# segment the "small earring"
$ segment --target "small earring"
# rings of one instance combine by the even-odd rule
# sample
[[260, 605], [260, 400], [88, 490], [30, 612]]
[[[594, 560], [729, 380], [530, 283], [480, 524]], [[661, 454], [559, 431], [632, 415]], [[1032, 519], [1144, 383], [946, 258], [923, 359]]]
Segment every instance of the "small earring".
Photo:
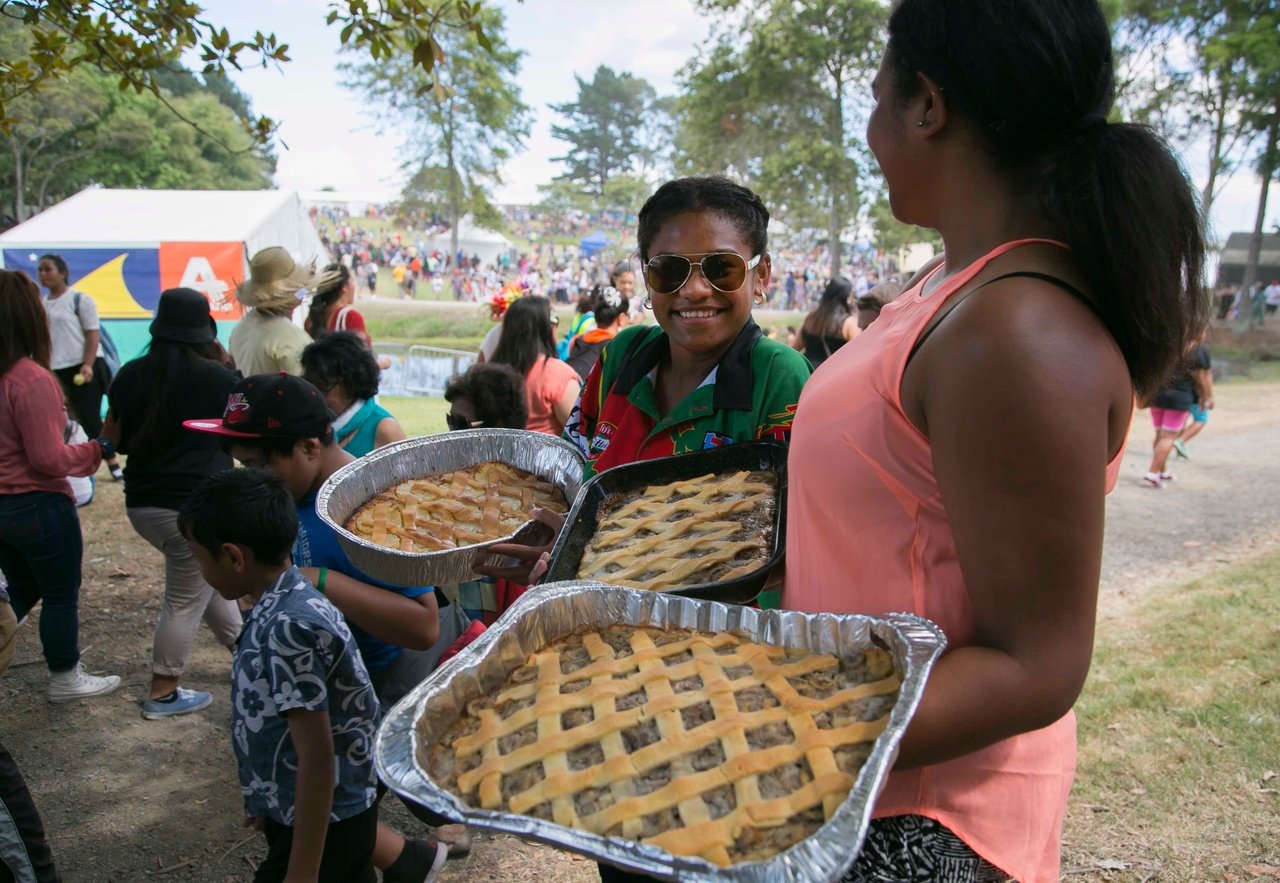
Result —
[[927, 120], [921, 120], [917, 122], [917, 126], [919, 127], [923, 127], [927, 124]]
[[646, 310], [652, 310], [652, 305], [650, 297], [646, 296], [646, 297], [642, 304], [642, 308]]

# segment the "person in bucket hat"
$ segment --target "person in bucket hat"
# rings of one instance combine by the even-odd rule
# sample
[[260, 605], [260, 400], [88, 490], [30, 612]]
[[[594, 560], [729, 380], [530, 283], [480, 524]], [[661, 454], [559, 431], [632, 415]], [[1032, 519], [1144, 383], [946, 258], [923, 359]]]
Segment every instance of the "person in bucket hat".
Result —
[[[316, 510], [316, 495], [329, 476], [355, 459], [337, 444], [331, 427], [334, 417], [319, 390], [302, 378], [282, 373], [247, 376], [229, 394], [222, 416], [185, 421], [187, 429], [219, 436], [224, 450], [246, 467], [265, 469], [280, 477], [296, 504], [299, 531], [293, 549], [293, 562], [307, 579], [345, 615], [381, 704], [389, 708], [431, 671], [439, 654], [426, 653], [435, 646], [441, 629], [434, 588], [393, 586], [366, 575], [353, 565], [338, 542], [337, 533], [322, 520]], [[422, 880], [447, 855], [448, 848], [429, 841], [408, 840], [380, 823], [376, 856], [399, 856], [384, 872], [384, 880]], [[444, 820], [432, 816], [427, 824], [440, 825]]]
[[250, 261], [250, 278], [237, 287], [236, 298], [250, 310], [231, 333], [229, 347], [238, 367], [247, 375], [275, 373], [281, 371], [301, 375], [301, 352], [311, 340], [306, 332], [291, 320], [293, 312], [317, 286], [322, 284], [329, 278], [324, 274], [316, 274], [311, 265], [298, 264], [285, 248], [269, 247], [256, 253]]
[[210, 706], [212, 694], [179, 686], [202, 620], [221, 646], [233, 648], [242, 624], [236, 605], [219, 596], [202, 577], [197, 562], [178, 528], [177, 513], [195, 487], [206, 477], [231, 467], [231, 461], [214, 438], [184, 431], [181, 422], [220, 407], [239, 380], [218, 340], [207, 297], [192, 288], [171, 288], [162, 293], [150, 328], [151, 342], [146, 354], [123, 365], [108, 391], [109, 408], [104, 432], [119, 452], [129, 455], [123, 474], [126, 515], [135, 531], [165, 557], [164, 595], [152, 642], [150, 687], [141, 702], [143, 718], [154, 720], [192, 713]]

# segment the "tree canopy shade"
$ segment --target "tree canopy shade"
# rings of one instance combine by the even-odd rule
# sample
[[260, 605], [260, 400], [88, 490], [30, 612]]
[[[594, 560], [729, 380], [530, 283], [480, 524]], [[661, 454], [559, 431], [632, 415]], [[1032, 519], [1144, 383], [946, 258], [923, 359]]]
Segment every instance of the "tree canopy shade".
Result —
[[773, 212], [794, 226], [827, 229], [834, 276], [840, 271], [842, 231], [861, 213], [859, 193], [868, 164], [858, 136], [865, 119], [870, 83], [881, 51], [888, 6], [876, 0], [827, 0], [799, 3], [788, 0], [702, 0], [705, 11], [738, 12], [744, 23], [720, 30], [681, 73], [685, 94], [679, 99], [676, 168], [685, 173], [730, 172], [760, 192]]
[[[131, 4], [106, 0], [11, 0], [0, 3], [0, 15], [19, 24], [31, 37], [26, 52], [0, 59], [0, 130], [12, 125], [18, 116], [11, 103], [39, 91], [87, 64], [111, 75], [121, 90], [149, 91], [163, 102], [162, 79], [190, 49], [199, 53], [205, 74], [218, 74], [230, 68], [288, 62], [288, 45], [272, 34], [233, 35], [215, 21], [200, 4], [184, 0], [150, 0]], [[328, 4], [327, 23], [339, 26], [342, 46], [367, 53], [374, 62], [387, 59], [405, 47], [416, 67], [428, 78], [446, 55], [441, 32], [460, 28], [487, 49], [489, 38], [484, 29], [482, 0], [336, 0]], [[260, 116], [243, 120], [256, 145], [267, 145], [276, 127], [274, 120]], [[181, 115], [183, 109], [173, 105], [172, 111]]]
[[[1269, 188], [1280, 167], [1280, 9], [1274, 0], [1128, 0], [1119, 8], [1114, 27], [1121, 45], [1132, 54], [1145, 53], [1149, 59], [1146, 69], [1156, 73], [1144, 81], [1126, 83], [1125, 103], [1160, 127], [1164, 133], [1187, 147], [1204, 136], [1208, 147], [1208, 177], [1202, 192], [1202, 204], [1206, 217], [1224, 179], [1243, 166], [1258, 171], [1260, 189], [1249, 257], [1242, 278], [1246, 289], [1256, 280]], [[1242, 326], [1251, 323], [1252, 312], [1241, 310]]]
[[499, 168], [522, 145], [530, 126], [530, 109], [522, 102], [517, 81], [522, 53], [504, 42], [504, 13], [491, 7], [474, 13], [473, 20], [481, 29], [459, 27], [440, 31], [441, 61], [431, 74], [421, 68], [412, 43], [403, 43], [383, 59], [342, 65], [347, 85], [363, 93], [372, 105], [386, 108], [382, 128], [408, 132], [406, 167], [413, 173], [401, 196], [405, 208], [427, 211], [447, 218], [454, 233], [452, 252], [457, 253], [456, 234], [462, 217], [469, 214], [479, 226], [497, 229], [502, 221], [486, 194], [500, 183]]
[[[550, 106], [566, 120], [565, 125], [552, 125], [552, 136], [568, 145], [567, 153], [553, 159], [566, 164], [566, 171], [556, 180], [576, 183], [591, 193], [601, 208], [607, 207], [611, 196], [620, 195], [609, 184], [620, 175], [642, 177], [663, 165], [670, 141], [670, 116], [673, 105], [671, 99], [659, 98], [651, 84], [645, 79], [600, 65], [589, 82], [575, 75], [578, 93], [574, 101]], [[636, 188], [629, 182], [623, 191], [628, 194]]]
[[[246, 135], [236, 115], [248, 110], [248, 101], [224, 78], [213, 73], [202, 79], [180, 68], [165, 72], [161, 89], [165, 104], [153, 93], [120, 92], [111, 76], [85, 64], [9, 102], [10, 123], [0, 131], [0, 215], [17, 222], [91, 184], [125, 188], [252, 189], [269, 187], [275, 162]], [[32, 35], [16, 23], [0, 17], [0, 58], [21, 58], [31, 45]], [[189, 125], [169, 110], [165, 103], [196, 124]]]

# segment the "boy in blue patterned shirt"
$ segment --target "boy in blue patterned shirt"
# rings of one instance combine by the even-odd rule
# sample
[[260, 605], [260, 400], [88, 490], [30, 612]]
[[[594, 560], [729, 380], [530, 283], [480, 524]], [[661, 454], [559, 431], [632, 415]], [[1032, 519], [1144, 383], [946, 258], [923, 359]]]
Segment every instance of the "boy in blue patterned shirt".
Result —
[[207, 582], [224, 598], [253, 597], [254, 603], [236, 648], [232, 669], [232, 739], [247, 816], [243, 825], [264, 831], [269, 851], [254, 877], [254, 883], [308, 881], [343, 883], [375, 883], [372, 859], [377, 821], [376, 778], [372, 756], [378, 704], [366, 670], [341, 613], [303, 577], [289, 559], [298, 524], [293, 503], [279, 478], [260, 470], [240, 469], [212, 475], [189, 496], [178, 518]]

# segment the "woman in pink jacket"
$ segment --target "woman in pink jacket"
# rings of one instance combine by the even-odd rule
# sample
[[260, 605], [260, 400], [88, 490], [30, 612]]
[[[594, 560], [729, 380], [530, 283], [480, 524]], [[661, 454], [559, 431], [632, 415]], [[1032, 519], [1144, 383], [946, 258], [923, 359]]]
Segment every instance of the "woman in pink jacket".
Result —
[[68, 446], [65, 441], [68, 422], [61, 387], [49, 369], [50, 339], [48, 324], [35, 284], [23, 273], [0, 270], [0, 566], [8, 580], [12, 606], [19, 621], [41, 600], [40, 637], [51, 674], [47, 695], [53, 703], [107, 694], [119, 687], [119, 676], [93, 676], [82, 670], [78, 645], [78, 604], [83, 546], [79, 521], [66, 475], [90, 476], [113, 451], [105, 439]]

